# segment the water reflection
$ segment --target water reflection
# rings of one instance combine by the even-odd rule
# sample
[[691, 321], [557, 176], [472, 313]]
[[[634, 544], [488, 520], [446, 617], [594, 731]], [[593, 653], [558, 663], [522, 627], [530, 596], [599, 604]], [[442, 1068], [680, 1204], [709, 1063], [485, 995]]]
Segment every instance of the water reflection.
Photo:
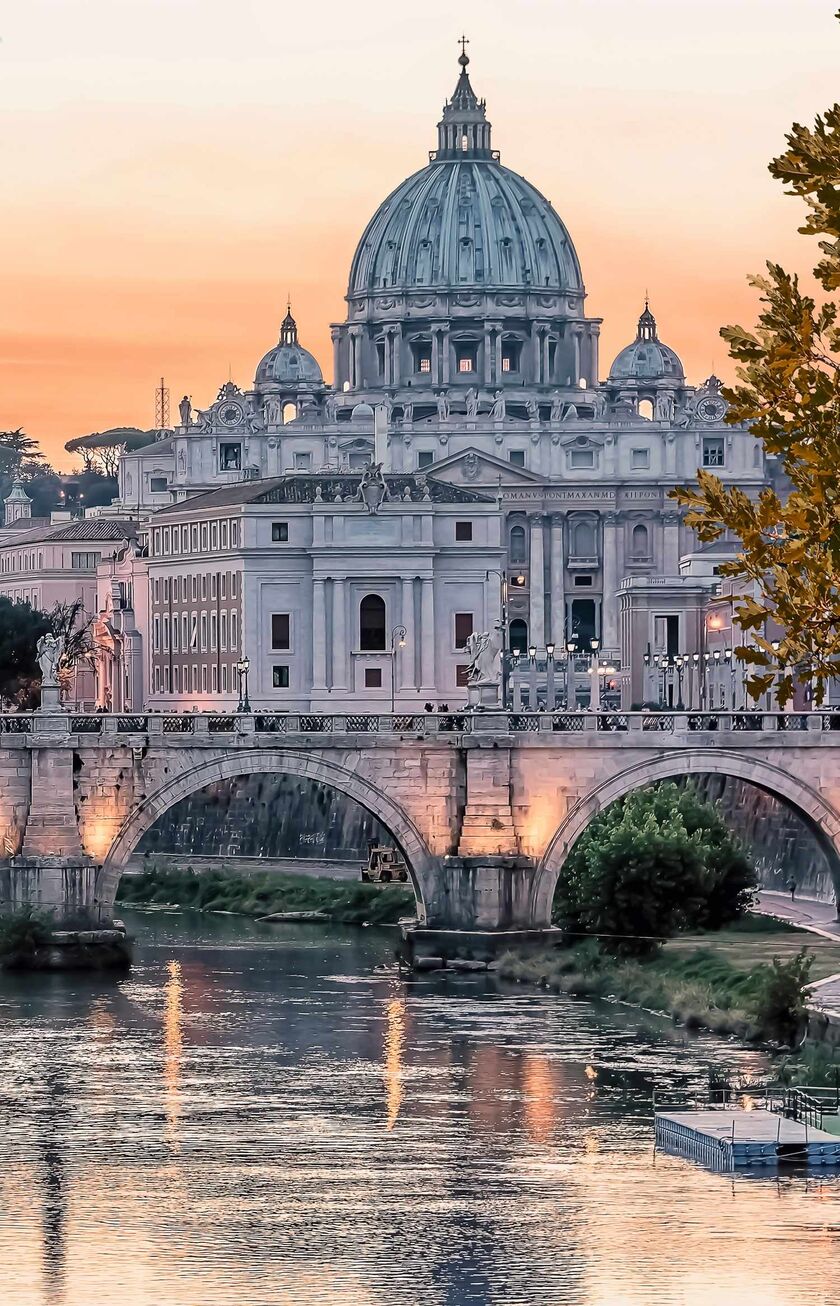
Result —
[[689, 1038], [625, 1009], [500, 989], [486, 977], [396, 979], [372, 971], [393, 949], [390, 936], [359, 931], [342, 936], [304, 927], [257, 927], [225, 917], [186, 922], [144, 915], [138, 929], [147, 942], [131, 975], [122, 979], [0, 978], [0, 1256], [3, 1306], [385, 1306], [708, 1306], [824, 1306], [835, 1265], [840, 1190], [834, 1178], [729, 1179], [652, 1152], [649, 1088], [657, 1076], [700, 1085], [712, 1060], [751, 1072], [759, 1058], [714, 1040]]
[[384, 1077], [387, 1111], [387, 1130], [392, 1130], [397, 1120], [404, 1096], [403, 1079], [403, 1056], [405, 1037], [406, 1001], [401, 997], [394, 997], [387, 1001], [386, 1010], [386, 1026], [384, 1044]]

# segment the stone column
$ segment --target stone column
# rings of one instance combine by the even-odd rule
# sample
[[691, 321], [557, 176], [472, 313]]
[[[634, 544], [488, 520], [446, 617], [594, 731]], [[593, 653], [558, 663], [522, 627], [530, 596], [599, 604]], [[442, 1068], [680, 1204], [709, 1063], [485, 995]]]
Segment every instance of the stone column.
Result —
[[31, 750], [31, 800], [22, 849], [23, 858], [58, 857], [82, 857], [82, 850], [75, 809], [73, 783], [73, 765], [74, 751], [70, 748], [54, 745]]
[[401, 689], [416, 689], [416, 656], [417, 652], [414, 613], [414, 577], [403, 577], [401, 583], [402, 587], [401, 598], [401, 619], [406, 631], [406, 644], [405, 653], [401, 661], [402, 674], [401, 679]]
[[600, 326], [594, 323], [590, 328], [590, 375], [588, 378], [590, 386], [597, 386], [599, 379], [599, 348]]
[[425, 577], [422, 581], [421, 596], [421, 685], [425, 691], [435, 691], [435, 624], [433, 579]]
[[442, 368], [442, 384], [446, 386], [450, 385], [450, 347], [449, 330], [448, 325], [445, 325], [441, 332]]
[[501, 324], [495, 324], [495, 381], [500, 384], [503, 378], [502, 365], [502, 350], [503, 340]]
[[551, 636], [559, 651], [563, 649], [565, 642], [565, 577], [564, 554], [564, 537], [565, 519], [563, 514], [555, 514], [551, 517], [550, 556]]
[[581, 373], [581, 328], [575, 325], [572, 329], [573, 359], [573, 367], [572, 384], [577, 386]]
[[492, 355], [491, 332], [489, 324], [485, 323], [484, 327], [483, 346], [484, 381], [485, 385], [490, 386], [493, 380], [492, 371]]
[[431, 332], [432, 342], [431, 373], [432, 384], [437, 385], [441, 384], [440, 377], [440, 343], [439, 332], [437, 328], [433, 327]]
[[549, 347], [550, 333], [548, 328], [544, 328], [542, 338], [542, 382], [547, 384], [550, 379], [549, 362]]
[[536, 645], [541, 652], [545, 643], [545, 575], [543, 529], [543, 514], [534, 514], [529, 516], [530, 532], [530, 592], [529, 633], [530, 643]]
[[313, 584], [313, 612], [312, 645], [313, 691], [321, 691], [326, 689], [326, 612], [325, 579], [314, 579]]
[[541, 339], [541, 329], [538, 323], [532, 323], [532, 361], [533, 373], [530, 379], [533, 383], [540, 384], [540, 361]]
[[337, 391], [340, 387], [340, 374], [341, 368], [340, 353], [341, 334], [339, 328], [331, 328], [331, 337], [333, 349], [333, 385]]
[[385, 328], [383, 335], [383, 382], [386, 387], [390, 387], [392, 383], [391, 377], [392, 373], [391, 336], [391, 328]]
[[347, 675], [348, 653], [346, 633], [346, 603], [345, 582], [343, 578], [333, 579], [332, 636], [332, 689], [347, 689]]
[[678, 513], [674, 512], [664, 513], [663, 521], [664, 528], [663, 569], [666, 576], [679, 576], [679, 558], [680, 554], [679, 539], [679, 532], [680, 518]]
[[401, 327], [398, 325], [393, 328], [392, 343], [393, 356], [392, 363], [392, 384], [398, 387], [401, 383], [402, 340]]
[[518, 850], [511, 805], [511, 760], [510, 749], [494, 748], [471, 749], [466, 753], [467, 795], [458, 850], [460, 856], [503, 855], [515, 855]]
[[607, 513], [603, 519], [603, 584], [601, 634], [602, 646], [605, 650], [613, 651], [618, 648], [617, 598], [616, 593], [618, 586], [618, 561], [617, 557], [618, 541], [617, 536], [618, 526], [616, 513]]

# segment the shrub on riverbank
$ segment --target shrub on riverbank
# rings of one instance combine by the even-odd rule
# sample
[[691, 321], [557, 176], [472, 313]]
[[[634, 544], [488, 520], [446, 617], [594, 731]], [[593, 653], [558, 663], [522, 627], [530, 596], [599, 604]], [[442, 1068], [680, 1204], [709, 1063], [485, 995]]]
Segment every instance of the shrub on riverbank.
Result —
[[259, 917], [279, 912], [319, 911], [335, 922], [382, 924], [396, 923], [400, 918], [414, 914], [415, 896], [410, 886], [396, 885], [381, 886], [355, 881], [342, 881], [274, 873], [244, 876], [214, 870], [198, 874], [189, 869], [160, 869], [154, 866], [135, 875], [125, 875], [119, 884], [118, 901], [126, 905], [167, 905], [206, 911], [226, 911], [253, 917]]
[[603, 952], [592, 939], [578, 945], [528, 957], [510, 953], [500, 958], [499, 977], [537, 985], [549, 990], [578, 996], [612, 998], [668, 1015], [680, 1024], [750, 1041], [793, 1042], [802, 1030], [805, 1009], [804, 990], [811, 964], [804, 951], [788, 961], [757, 965], [749, 970], [739, 969], [707, 947], [685, 955], [660, 954], [644, 960], [620, 960]]
[[684, 930], [716, 929], [740, 917], [749, 907], [756, 881], [755, 870], [743, 845], [730, 833], [714, 806], [700, 799], [693, 787], [667, 783], [632, 793], [600, 814], [576, 843], [564, 865], [555, 896], [554, 922], [572, 933], [598, 935], [603, 948], [617, 956], [644, 956], [655, 952], [662, 940]]

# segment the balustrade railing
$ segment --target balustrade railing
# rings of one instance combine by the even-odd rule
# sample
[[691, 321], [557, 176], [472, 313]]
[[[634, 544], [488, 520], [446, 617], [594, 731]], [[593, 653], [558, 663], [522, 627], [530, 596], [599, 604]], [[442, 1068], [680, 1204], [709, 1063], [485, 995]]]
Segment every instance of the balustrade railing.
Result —
[[673, 735], [707, 733], [756, 733], [805, 734], [840, 731], [840, 713], [725, 710], [711, 711], [566, 711], [515, 711], [489, 708], [481, 711], [453, 711], [413, 713], [315, 713], [311, 712], [201, 713], [68, 713], [62, 712], [0, 713], [0, 735], [92, 735], [112, 737], [117, 734], [180, 736], [271, 734], [314, 736], [333, 734], [356, 736], [395, 735], [411, 737], [460, 734], [507, 735], [582, 733], [652, 733]]

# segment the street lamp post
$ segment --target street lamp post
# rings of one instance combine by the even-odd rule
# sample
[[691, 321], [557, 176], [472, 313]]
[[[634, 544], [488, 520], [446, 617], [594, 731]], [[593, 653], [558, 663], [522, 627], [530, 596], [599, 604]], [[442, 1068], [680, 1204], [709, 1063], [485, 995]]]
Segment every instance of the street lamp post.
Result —
[[538, 694], [537, 685], [538, 673], [537, 654], [538, 650], [536, 645], [530, 645], [528, 650], [529, 664], [529, 711], [536, 711], [538, 707]]
[[500, 583], [500, 626], [501, 650], [501, 701], [503, 710], [508, 708], [510, 652], [508, 648], [507, 627], [508, 584], [506, 572], [498, 569], [487, 569], [486, 574], [486, 580], [492, 574], [498, 575]]
[[235, 665], [239, 678], [239, 701], [237, 709], [238, 713], [250, 714], [251, 710], [248, 693], [248, 677], [250, 669], [250, 661], [247, 655], [243, 655]]
[[685, 707], [683, 696], [683, 676], [685, 667], [687, 660], [687, 655], [677, 654], [674, 658], [674, 664], [676, 669], [678, 690], [677, 691], [677, 697], [676, 710], [680, 712], [684, 711]]
[[596, 636], [589, 639], [590, 651], [590, 708], [594, 711], [600, 710], [599, 652], [600, 646], [600, 641]]
[[391, 632], [391, 715], [393, 716], [395, 712], [395, 679], [396, 671], [397, 649], [405, 647], [407, 631], [405, 625], [398, 625], [393, 628]]
[[552, 641], [546, 644], [546, 711], [553, 711], [555, 707], [555, 661], [554, 663], [555, 645]]
[[576, 674], [575, 659], [577, 652], [577, 639], [571, 636], [566, 642], [566, 705], [567, 711], [576, 711]]

